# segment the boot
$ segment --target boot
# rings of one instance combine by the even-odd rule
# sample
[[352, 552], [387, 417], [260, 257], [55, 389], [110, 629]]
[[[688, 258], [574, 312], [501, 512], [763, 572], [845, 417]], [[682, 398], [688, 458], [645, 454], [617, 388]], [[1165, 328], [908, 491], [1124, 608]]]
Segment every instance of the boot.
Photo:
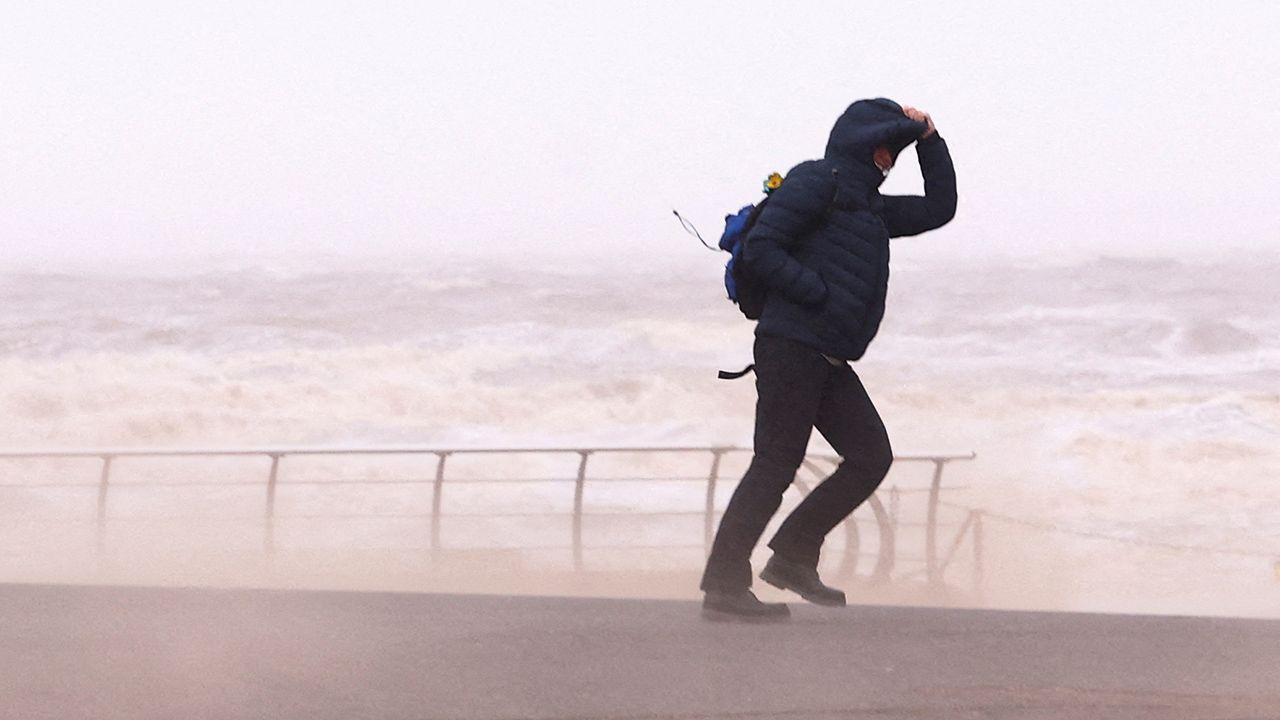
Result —
[[750, 589], [743, 589], [738, 591], [727, 592], [707, 591], [704, 598], [701, 614], [704, 619], [714, 621], [738, 621], [763, 623], [770, 622], [782, 622], [790, 619], [790, 611], [784, 603], [768, 603], [760, 601]]
[[760, 574], [761, 579], [770, 584], [781, 589], [794, 591], [807, 601], [820, 605], [834, 607], [842, 607], [846, 605], [846, 597], [843, 592], [822, 583], [816, 569], [805, 565], [787, 560], [774, 553]]

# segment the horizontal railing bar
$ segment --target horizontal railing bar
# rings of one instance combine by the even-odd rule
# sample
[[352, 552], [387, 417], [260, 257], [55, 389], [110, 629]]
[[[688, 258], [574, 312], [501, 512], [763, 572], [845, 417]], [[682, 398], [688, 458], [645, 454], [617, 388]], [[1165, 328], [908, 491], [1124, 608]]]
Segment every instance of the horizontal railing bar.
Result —
[[[514, 551], [518, 552], [531, 551], [573, 551], [573, 545], [537, 545], [535, 546], [483, 546], [449, 547], [441, 548], [440, 552], [446, 554], [454, 552]], [[583, 550], [633, 551], [638, 550], [693, 550], [697, 549], [706, 550], [703, 543], [695, 544], [643, 545], [582, 545]], [[861, 552], [858, 557], [872, 559], [877, 558], [879, 554], [872, 552]], [[396, 550], [428, 550], [431, 548], [419, 546], [407, 546]], [[924, 562], [919, 558], [908, 558], [906, 562]]]
[[[906, 454], [893, 456], [893, 462], [925, 462], [971, 460], [976, 458], [976, 452], [971, 452], [967, 454]], [[807, 457], [816, 457], [834, 462], [838, 462], [843, 459], [838, 455], [811, 453]]]
[[[432, 484], [433, 478], [396, 479], [380, 480], [358, 479], [320, 480], [279, 480], [277, 486], [315, 487], [328, 485], [339, 486], [392, 486]], [[111, 487], [115, 490], [134, 488], [171, 487], [260, 487], [265, 483], [259, 480], [245, 481], [140, 481], [116, 480]], [[452, 486], [471, 484], [533, 484], [540, 483], [575, 482], [577, 478], [567, 477], [509, 479], [493, 478], [457, 478], [446, 481]], [[654, 482], [669, 483], [682, 482], [706, 484], [706, 477], [609, 478], [588, 478], [589, 483], [610, 482]], [[0, 489], [85, 488], [99, 488], [98, 482], [61, 483], [38, 483], [0, 483]], [[920, 494], [929, 492], [929, 488], [898, 488], [900, 494]], [[947, 487], [949, 491], [967, 490], [968, 486]], [[722, 482], [732, 483], [737, 481], [726, 478]], [[961, 505], [941, 504], [963, 509]], [[882, 487], [877, 493], [888, 492]]]
[[[581, 515], [588, 517], [700, 517], [705, 515], [705, 511], [654, 511], [632, 510], [598, 511], [584, 510]], [[432, 518], [433, 514], [429, 512], [419, 513], [387, 514], [372, 513], [364, 514], [336, 514], [276, 515], [275, 519], [367, 519], [390, 518]], [[572, 517], [573, 512], [569, 510], [557, 511], [552, 510], [544, 512], [477, 513], [463, 512], [445, 512], [439, 515], [443, 518], [562, 517]], [[217, 516], [142, 516], [118, 514], [112, 516], [111, 520], [220, 520], [229, 518]], [[22, 517], [6, 519], [6, 522], [80, 521], [93, 522], [92, 518], [86, 519], [71, 517], [63, 519]], [[879, 525], [875, 517], [849, 516], [847, 520], [872, 526]], [[924, 528], [928, 524], [924, 522], [900, 521], [896, 524], [901, 528]], [[936, 526], [942, 528], [960, 527], [961, 522], [937, 522]], [[240, 519], [261, 521], [260, 514], [246, 515]], [[724, 508], [717, 508], [713, 514], [718, 517], [724, 514]], [[0, 512], [0, 520], [5, 517]]]
[[[449, 478], [445, 481], [450, 485], [483, 484], [573, 483], [577, 481], [577, 477], [511, 478], [490, 477], [482, 478]], [[360, 479], [330, 480], [279, 480], [278, 485], [329, 485], [430, 484], [434, 482], [434, 478], [415, 479], [364, 480]], [[631, 482], [691, 482], [706, 483], [706, 477], [654, 477], [648, 478], [630, 477], [626, 478], [590, 477], [586, 478], [590, 483]]]
[[[642, 550], [684, 550], [705, 549], [704, 543], [696, 544], [660, 545], [584, 545], [582, 550], [607, 550], [611, 551]], [[858, 557], [868, 559], [874, 559], [879, 556], [873, 552], [858, 553]], [[533, 549], [556, 549], [571, 550], [571, 546], [541, 546]]]
[[[435, 517], [431, 512], [418, 513], [395, 513], [275, 515], [276, 520], [301, 519], [394, 519], [399, 518], [418, 519]], [[261, 515], [226, 516], [178, 515], [146, 516], [120, 514], [111, 516], [112, 521], [144, 521], [227, 520], [231, 519], [261, 521]], [[705, 511], [642, 511], [634, 510], [594, 511], [584, 510], [581, 515], [588, 517], [699, 517], [705, 516]], [[574, 513], [567, 511], [491, 513], [441, 513], [440, 518], [488, 518], [521, 517], [570, 518]], [[23, 517], [7, 519], [7, 522], [92, 522], [93, 518], [43, 518]], [[879, 522], [873, 517], [850, 516], [847, 520], [863, 524], [876, 526]], [[898, 526], [908, 528], [924, 528], [928, 523], [899, 521]], [[939, 522], [936, 527], [947, 528], [959, 527], [962, 523], [954, 522]], [[724, 509], [717, 509], [713, 515], [722, 516]]]
[[[140, 516], [118, 515], [111, 518], [112, 524], [173, 523], [178, 522], [223, 523], [256, 523], [260, 525], [262, 520], [261, 513], [251, 515], [219, 516]], [[417, 519], [431, 516], [427, 515], [411, 515], [399, 516], [393, 515], [343, 516], [276, 516], [276, 520], [285, 519], [313, 519], [358, 520]], [[36, 518], [23, 521], [33, 524], [52, 524], [70, 521]], [[94, 522], [93, 518], [76, 522]]]
[[[472, 552], [499, 551], [547, 551], [570, 552], [574, 547], [570, 545], [541, 545], [537, 546], [491, 546], [469, 547], [448, 547], [441, 550], [446, 554], [453, 552], [461, 553]], [[685, 550], [705, 550], [705, 544], [643, 545], [622, 546], [618, 545], [586, 545], [581, 548], [585, 551], [595, 550], [622, 551]], [[867, 559], [878, 559], [878, 554], [873, 552], [860, 552], [857, 557]], [[904, 561], [910, 563], [923, 563], [923, 558], [908, 558]], [[428, 548], [404, 548], [406, 550], [424, 549]]]
[[[151, 457], [228, 456], [232, 457], [411, 454], [448, 455], [469, 454], [573, 454], [585, 452], [593, 453], [720, 452], [750, 452], [750, 448], [735, 446], [638, 446], [570, 447], [474, 448], [442, 448], [415, 446], [368, 446], [364, 447], [258, 447], [236, 448], [180, 448], [154, 449], [130, 447], [110, 448], [44, 449], [0, 449], [0, 459], [56, 459], [117, 457]], [[977, 455], [972, 452], [966, 455], [954, 454], [913, 454], [895, 455], [895, 461], [944, 461], [973, 459]], [[820, 454], [815, 456], [838, 461], [839, 456]]]
[[136, 448], [85, 448], [62, 450], [52, 449], [0, 450], [0, 458], [99, 458], [104, 456], [123, 457], [243, 456], [287, 456], [391, 454], [548, 454], [591, 452], [709, 452], [715, 449], [724, 452], [747, 450], [736, 446], [718, 447], [665, 446], [609, 447], [440, 448], [416, 446], [367, 446], [363, 447], [264, 447], [234, 448], [176, 448], [158, 449]]
[[[170, 487], [247, 487], [260, 488], [264, 485], [264, 481], [240, 481], [236, 480], [220, 481], [139, 481], [113, 480], [111, 486], [113, 492], [124, 489], [139, 488]], [[49, 487], [98, 487], [98, 483], [85, 483], [63, 484], [41, 483], [24, 485], [13, 484], [0, 485], [0, 487], [22, 488], [35, 489]]]
[[[273, 515], [276, 521], [296, 519], [307, 520], [369, 520], [392, 519], [424, 519], [434, 517], [429, 513], [335, 514]], [[134, 522], [222, 521], [239, 520], [261, 522], [261, 515], [225, 516], [174, 515], [156, 516], [122, 515], [112, 515], [111, 521]], [[441, 515], [441, 519], [466, 518], [547, 518], [564, 519], [573, 517], [573, 512], [560, 512], [532, 513], [448, 513]], [[659, 511], [641, 512], [619, 511], [615, 512], [583, 512], [582, 517], [703, 517], [702, 511], [677, 511], [669, 512]]]
[[[442, 547], [437, 551], [446, 554], [453, 552], [473, 552], [506, 551], [518, 552], [533, 551], [557, 551], [570, 552], [574, 550], [574, 545], [542, 545], [508, 546], [450, 546]], [[582, 550], [608, 550], [612, 551], [627, 550], [692, 550], [705, 548], [702, 543], [692, 544], [646, 545], [583, 545]], [[430, 551], [430, 546], [413, 546], [402, 549]], [[304, 545], [300, 547], [310, 547]]]
[[[259, 480], [241, 481], [140, 481], [118, 480], [111, 486], [115, 489], [138, 487], [209, 487], [232, 486], [261, 487], [265, 482]], [[355, 478], [332, 480], [279, 480], [277, 486], [372, 485], [409, 485], [432, 484], [433, 478], [376, 480]], [[530, 478], [505, 479], [496, 478], [452, 478], [447, 481], [449, 485], [484, 484], [524, 484], [562, 482], [575, 482], [577, 478], [569, 477]], [[706, 484], [706, 477], [604, 478], [588, 477], [590, 483], [608, 482], [682, 482]], [[0, 483], [0, 489], [79, 488], [99, 488], [98, 482], [58, 483]], [[899, 494], [920, 494], [929, 492], [929, 488], [899, 488]], [[968, 486], [947, 487], [949, 491], [967, 490]], [[723, 477], [722, 482], [730, 483], [737, 481]], [[877, 492], [888, 492], [883, 487]]]
[[[145, 481], [116, 480], [111, 487], [115, 489], [134, 487], [177, 487], [262, 486], [264, 481]], [[278, 480], [277, 485], [313, 486], [332, 485], [409, 485], [432, 484], [434, 478], [373, 480], [353, 478], [333, 480]], [[496, 478], [452, 478], [447, 481], [450, 485], [481, 484], [515, 484], [577, 482], [575, 477], [520, 478]], [[689, 482], [706, 483], [706, 477], [607, 478], [588, 478], [590, 482]], [[78, 487], [98, 488], [100, 483], [0, 483], [0, 488], [55, 488]]]
[[[23, 524], [36, 525], [47, 525], [84, 524], [97, 525], [97, 519], [93, 517], [70, 517], [66, 518], [46, 517], [22, 517], [18, 518], [4, 518], [4, 522], [9, 528]], [[4, 534], [0, 532], [0, 537]]]
[[[569, 552], [573, 550], [573, 545], [524, 545], [520, 546], [451, 546], [442, 548], [438, 551], [447, 554], [451, 552], [483, 552], [506, 551], [520, 552], [533, 551], [558, 551]], [[583, 545], [582, 550], [636, 551], [641, 550], [705, 550], [704, 543], [677, 543], [661, 545]], [[427, 552], [432, 551], [428, 545], [411, 545], [407, 546], [381, 547], [380, 549], [387, 551]], [[302, 542], [297, 544], [283, 543], [277, 550], [303, 549], [328, 546], [315, 546]], [[898, 561], [912, 564], [925, 562], [923, 558], [913, 557], [899, 557]], [[874, 552], [860, 552], [857, 557], [869, 559], [876, 559], [879, 555]]]
[[[85, 488], [99, 488], [100, 482], [93, 482], [91, 483], [0, 483], [0, 488], [36, 489], [41, 488], [74, 488], [78, 487]], [[260, 481], [257, 485], [262, 485]]]

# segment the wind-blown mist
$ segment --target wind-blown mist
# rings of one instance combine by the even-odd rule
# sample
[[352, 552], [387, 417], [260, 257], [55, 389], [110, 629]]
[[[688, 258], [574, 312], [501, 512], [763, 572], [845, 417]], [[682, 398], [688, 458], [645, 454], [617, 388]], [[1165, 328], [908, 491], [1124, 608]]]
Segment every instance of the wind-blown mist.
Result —
[[[193, 275], [6, 275], [0, 285], [0, 409], [9, 446], [125, 446], [407, 443], [452, 446], [750, 443], [754, 394], [750, 380], [716, 381], [715, 370], [740, 367], [750, 360], [751, 327], [722, 296], [718, 262], [708, 255], [703, 271], [679, 276], [546, 270], [487, 264], [417, 267], [383, 265], [287, 273], [267, 266], [221, 266]], [[1280, 257], [1213, 263], [1105, 258], [1071, 266], [983, 265], [935, 260], [896, 262], [886, 323], [866, 358], [855, 365], [882, 412], [898, 451], [977, 451], [979, 460], [949, 469], [947, 484], [962, 485], [969, 504], [1073, 530], [1155, 542], [1260, 551], [1280, 549], [1280, 324], [1271, 302], [1270, 280], [1280, 273]], [[1189, 557], [1179, 567], [1199, 582], [1211, 582], [1218, 560]], [[1126, 552], [1099, 566], [1128, 576], [1144, 571], [1141, 556]], [[1265, 580], [1271, 572], [1263, 560], [1230, 570]]]

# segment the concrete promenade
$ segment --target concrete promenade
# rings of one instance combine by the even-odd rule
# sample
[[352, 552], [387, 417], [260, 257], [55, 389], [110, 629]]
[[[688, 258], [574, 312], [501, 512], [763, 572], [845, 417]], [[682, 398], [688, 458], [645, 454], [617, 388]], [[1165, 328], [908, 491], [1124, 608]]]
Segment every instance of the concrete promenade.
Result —
[[862, 606], [833, 611], [794, 603], [791, 624], [767, 626], [704, 623], [691, 602], [488, 596], [0, 585], [0, 717], [17, 719], [206, 718], [342, 719], [527, 718], [697, 719], [706, 718], [979, 718], [1280, 719], [1280, 625], [1278, 621], [981, 611]]

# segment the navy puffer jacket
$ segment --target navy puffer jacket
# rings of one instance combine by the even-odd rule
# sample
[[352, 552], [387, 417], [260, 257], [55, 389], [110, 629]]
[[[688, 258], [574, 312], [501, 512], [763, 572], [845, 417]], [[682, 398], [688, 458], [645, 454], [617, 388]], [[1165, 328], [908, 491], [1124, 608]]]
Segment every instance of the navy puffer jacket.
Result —
[[748, 270], [767, 285], [768, 293], [755, 334], [790, 338], [839, 359], [859, 360], [877, 332], [883, 316], [889, 271], [889, 238], [917, 234], [943, 226], [954, 217], [956, 205], [955, 173], [945, 141], [936, 132], [916, 145], [924, 184], [925, 196], [881, 196], [877, 189], [885, 178], [872, 159], [875, 147], [885, 145], [894, 156], [924, 133], [926, 124], [909, 119], [892, 99], [878, 98], [854, 102], [834, 125], [823, 159], [803, 162], [791, 170], [780, 187], [774, 191], [745, 241], [744, 257]]

